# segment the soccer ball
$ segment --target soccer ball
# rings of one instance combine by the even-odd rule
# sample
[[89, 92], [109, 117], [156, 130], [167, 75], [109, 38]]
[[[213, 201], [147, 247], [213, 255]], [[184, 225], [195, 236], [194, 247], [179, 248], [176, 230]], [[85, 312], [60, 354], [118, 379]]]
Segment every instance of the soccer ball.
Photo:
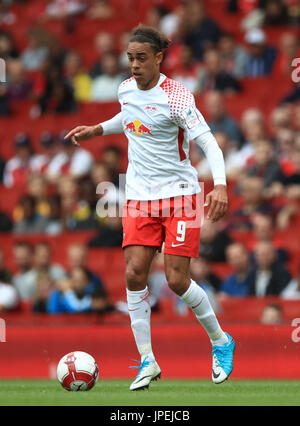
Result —
[[98, 379], [99, 369], [97, 364], [94, 358], [90, 355], [84, 352], [79, 351], [75, 351], [67, 354], [62, 357], [58, 364], [57, 369], [57, 377], [63, 388], [69, 391], [87, 391], [93, 388]]

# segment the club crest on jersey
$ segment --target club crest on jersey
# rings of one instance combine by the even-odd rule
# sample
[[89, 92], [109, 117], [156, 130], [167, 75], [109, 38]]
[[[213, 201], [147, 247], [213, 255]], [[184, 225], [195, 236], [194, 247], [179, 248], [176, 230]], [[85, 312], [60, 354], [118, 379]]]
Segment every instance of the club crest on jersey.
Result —
[[151, 115], [153, 115], [158, 112], [158, 108], [157, 106], [152, 104], [153, 105], [146, 105], [144, 108], [147, 113]]
[[127, 130], [133, 133], [137, 136], [141, 136], [145, 134], [152, 135], [151, 130], [152, 132], [152, 126], [150, 125], [147, 126], [142, 123], [138, 120], [133, 120], [135, 121], [126, 124], [125, 122], [125, 130]]

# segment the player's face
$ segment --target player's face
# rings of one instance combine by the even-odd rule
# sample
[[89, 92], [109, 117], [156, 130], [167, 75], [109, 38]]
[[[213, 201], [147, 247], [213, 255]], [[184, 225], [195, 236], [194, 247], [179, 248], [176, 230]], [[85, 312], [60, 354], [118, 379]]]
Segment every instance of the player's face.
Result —
[[151, 46], [150, 43], [145, 43], [133, 42], [129, 44], [127, 52], [129, 61], [129, 65], [133, 76], [136, 80], [138, 87], [142, 90], [148, 90], [155, 86], [158, 80], [160, 71], [160, 66], [162, 59], [162, 52], [156, 53]]

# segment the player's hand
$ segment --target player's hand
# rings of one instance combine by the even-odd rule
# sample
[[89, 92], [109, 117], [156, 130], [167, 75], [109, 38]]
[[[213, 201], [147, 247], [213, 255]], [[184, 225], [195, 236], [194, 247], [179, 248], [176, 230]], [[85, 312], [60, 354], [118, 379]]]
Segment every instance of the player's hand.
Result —
[[206, 199], [204, 206], [209, 206], [209, 210], [207, 215], [207, 219], [211, 220], [212, 222], [216, 222], [224, 216], [227, 212], [228, 208], [228, 204], [227, 187], [224, 185], [216, 185], [211, 192], [207, 194]]
[[72, 143], [77, 146], [80, 146], [80, 142], [83, 141], [89, 140], [95, 137], [96, 136], [101, 136], [103, 131], [102, 126], [100, 125], [96, 125], [94, 126], [78, 126], [70, 131], [64, 138], [64, 139], [68, 139], [70, 138]]

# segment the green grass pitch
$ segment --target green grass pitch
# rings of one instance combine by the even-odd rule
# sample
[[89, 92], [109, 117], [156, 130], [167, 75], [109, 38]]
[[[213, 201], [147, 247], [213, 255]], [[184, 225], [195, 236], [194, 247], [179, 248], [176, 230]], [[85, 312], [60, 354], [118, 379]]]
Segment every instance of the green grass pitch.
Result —
[[33, 406], [44, 405], [57, 406], [61, 405], [70, 406], [102, 406], [181, 406], [222, 405], [283, 406], [300, 405], [300, 381], [231, 380], [221, 385], [214, 385], [210, 381], [198, 380], [163, 380], [151, 384], [150, 389], [138, 392], [129, 392], [129, 380], [99, 380], [95, 387], [89, 392], [66, 392], [56, 380], [0, 380], [0, 406]]

